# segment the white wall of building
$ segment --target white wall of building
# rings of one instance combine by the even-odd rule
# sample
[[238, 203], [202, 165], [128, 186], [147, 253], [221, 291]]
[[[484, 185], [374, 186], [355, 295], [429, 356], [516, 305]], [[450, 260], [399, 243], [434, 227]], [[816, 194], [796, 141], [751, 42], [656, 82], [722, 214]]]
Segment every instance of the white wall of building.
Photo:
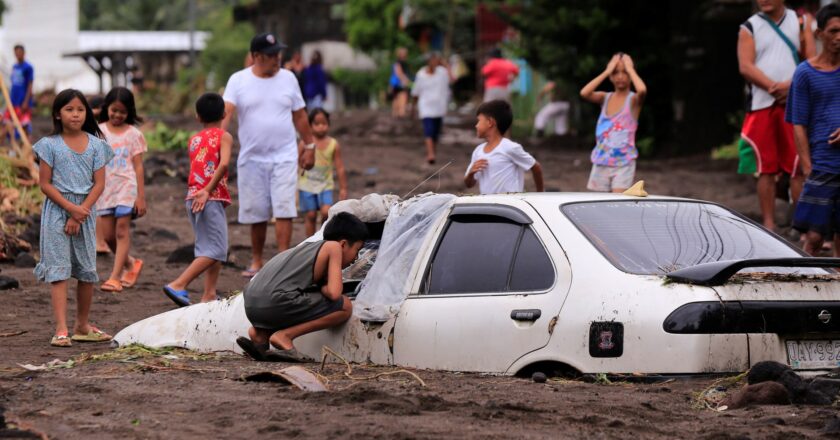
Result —
[[7, 81], [13, 64], [16, 62], [13, 52], [14, 45], [19, 43], [25, 46], [27, 61], [33, 65], [35, 73], [34, 88], [36, 92], [48, 89], [59, 91], [66, 88], [75, 88], [87, 93], [98, 93], [98, 77], [79, 57], [65, 58], [62, 54], [74, 52], [78, 49], [79, 19], [79, 9], [78, 0], [5, 0], [7, 10], [3, 15], [0, 30], [0, 70]]

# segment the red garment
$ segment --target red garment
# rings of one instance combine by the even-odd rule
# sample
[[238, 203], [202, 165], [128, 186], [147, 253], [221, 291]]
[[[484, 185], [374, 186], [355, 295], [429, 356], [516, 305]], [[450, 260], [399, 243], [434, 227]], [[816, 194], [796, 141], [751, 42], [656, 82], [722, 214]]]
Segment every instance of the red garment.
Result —
[[500, 58], [493, 58], [485, 64], [482, 70], [482, 74], [485, 78], [485, 88], [500, 87], [507, 87], [511, 82], [514, 76], [519, 74], [519, 69], [517, 65], [511, 61]]
[[741, 133], [741, 137], [748, 142], [755, 152], [757, 163], [757, 171], [761, 174], [775, 174], [783, 172], [796, 176], [798, 172], [799, 158], [796, 150], [793, 132], [793, 126], [785, 121], [785, 109], [783, 105], [774, 104], [770, 107], [747, 113], [745, 119]]
[[[211, 181], [220, 160], [220, 153], [222, 136], [225, 132], [220, 128], [209, 128], [201, 131], [191, 137], [189, 142], [190, 170], [188, 181], [189, 186], [187, 200], [194, 198], [195, 193], [206, 187]], [[227, 171], [211, 194], [209, 200], [222, 201], [226, 207], [231, 204], [231, 199], [227, 184]]]

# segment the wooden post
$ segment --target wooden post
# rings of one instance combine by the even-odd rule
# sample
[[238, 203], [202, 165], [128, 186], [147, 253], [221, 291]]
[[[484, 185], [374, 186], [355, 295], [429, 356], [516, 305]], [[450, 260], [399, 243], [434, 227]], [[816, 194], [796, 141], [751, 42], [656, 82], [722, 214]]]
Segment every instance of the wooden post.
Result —
[[[30, 177], [37, 182], [39, 177], [39, 169], [35, 164], [32, 145], [25, 130], [23, 128], [17, 115], [11, 100], [9, 92], [4, 79], [0, 74], [0, 90], [7, 105], [7, 108], [11, 116], [15, 128], [20, 135], [23, 145], [21, 153], [21, 159], [27, 164], [30, 171]], [[14, 138], [14, 134], [10, 135]]]

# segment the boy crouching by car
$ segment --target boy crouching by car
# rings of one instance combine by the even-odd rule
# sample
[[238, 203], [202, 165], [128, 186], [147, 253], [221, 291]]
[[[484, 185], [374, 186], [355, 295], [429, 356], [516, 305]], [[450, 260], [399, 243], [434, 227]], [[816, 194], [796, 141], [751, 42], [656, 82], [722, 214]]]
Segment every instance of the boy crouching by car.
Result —
[[[301, 361], [305, 358], [294, 348], [293, 341], [299, 336], [320, 330], [337, 326], [348, 320], [352, 313], [352, 302], [343, 295], [342, 269], [350, 265], [356, 258], [367, 236], [367, 226], [350, 213], [340, 213], [329, 219], [324, 230], [324, 241], [305, 242], [272, 258], [253, 278], [244, 290], [245, 313], [252, 326], [248, 331], [248, 338], [238, 337], [237, 344], [254, 360]], [[269, 344], [276, 348], [281, 351], [269, 351]]]

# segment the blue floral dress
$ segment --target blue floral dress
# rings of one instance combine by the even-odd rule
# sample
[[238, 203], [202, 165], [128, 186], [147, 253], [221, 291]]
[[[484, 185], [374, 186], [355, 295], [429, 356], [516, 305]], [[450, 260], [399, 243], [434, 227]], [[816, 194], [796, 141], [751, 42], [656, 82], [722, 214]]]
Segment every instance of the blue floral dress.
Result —
[[[50, 283], [75, 278], [83, 282], [97, 283], [95, 243], [95, 212], [93, 212], [81, 226], [79, 234], [74, 236], [69, 235], [64, 232], [67, 221], [70, 217], [69, 213], [47, 197], [42, 207], [40, 247], [41, 259], [33, 272], [38, 280]], [[92, 135], [88, 135], [88, 145], [84, 153], [77, 153], [68, 146], [60, 135], [44, 137], [36, 143], [33, 148], [39, 159], [52, 168], [52, 183], [65, 199], [75, 204], [81, 204], [94, 186], [93, 173], [104, 166], [115, 156], [112, 149], [105, 141]]]

